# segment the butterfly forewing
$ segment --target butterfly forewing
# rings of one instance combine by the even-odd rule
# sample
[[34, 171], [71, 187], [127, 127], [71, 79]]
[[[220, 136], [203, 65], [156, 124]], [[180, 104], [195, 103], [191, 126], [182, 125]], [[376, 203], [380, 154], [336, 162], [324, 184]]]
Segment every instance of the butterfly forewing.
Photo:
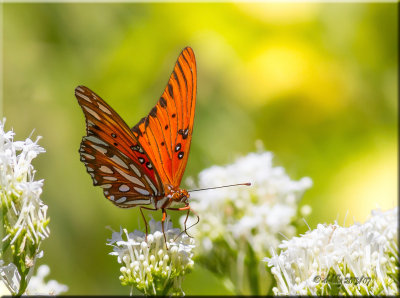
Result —
[[196, 98], [196, 64], [194, 54], [192, 48], [185, 48], [179, 56], [167, 85], [163, 93], [155, 107], [150, 111], [149, 115], [145, 117], [136, 125], [132, 129], [134, 134], [155, 165], [162, 181], [175, 187], [179, 187], [186, 165], [192, 136]]
[[88, 88], [83, 86], [78, 86], [74, 92], [82, 109], [85, 115], [86, 121], [87, 136], [83, 137], [80, 149], [81, 160], [85, 163], [88, 172], [92, 177], [94, 184], [103, 187], [104, 195], [117, 206], [126, 208], [153, 203], [153, 198], [157, 196], [163, 196], [164, 192], [161, 180], [151, 159], [129, 128], [119, 115], [103, 100]]

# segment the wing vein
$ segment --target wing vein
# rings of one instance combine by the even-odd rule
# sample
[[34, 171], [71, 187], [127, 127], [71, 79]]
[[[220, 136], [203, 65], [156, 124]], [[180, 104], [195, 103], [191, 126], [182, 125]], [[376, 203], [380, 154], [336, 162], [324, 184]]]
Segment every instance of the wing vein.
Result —
[[[157, 151], [159, 155], [161, 164], [163, 164], [162, 157], [162, 153], [161, 155], [160, 149], [157, 143], [157, 140], [155, 136], [151, 127], [149, 126], [151, 134], [153, 138], [156, 145]], [[162, 166], [161, 168], [164, 173], [168, 178], [168, 174], [166, 172], [164, 167]]]

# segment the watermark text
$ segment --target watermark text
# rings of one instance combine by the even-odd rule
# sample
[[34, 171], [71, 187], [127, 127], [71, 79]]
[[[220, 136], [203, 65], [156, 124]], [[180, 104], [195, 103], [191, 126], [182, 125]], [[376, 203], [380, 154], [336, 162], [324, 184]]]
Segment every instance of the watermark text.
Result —
[[316, 275], [312, 280], [316, 283], [321, 283], [342, 284], [353, 284], [357, 285], [362, 283], [367, 285], [368, 286], [371, 280], [371, 277], [365, 276], [355, 277], [357, 276], [352, 276], [346, 277], [342, 275], [338, 274], [329, 274], [326, 276]]

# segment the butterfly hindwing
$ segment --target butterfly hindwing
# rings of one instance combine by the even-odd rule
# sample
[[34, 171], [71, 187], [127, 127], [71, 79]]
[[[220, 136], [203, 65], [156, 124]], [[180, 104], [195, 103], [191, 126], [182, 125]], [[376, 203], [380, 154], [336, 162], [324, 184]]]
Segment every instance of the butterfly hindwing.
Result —
[[179, 186], [186, 166], [191, 142], [194, 118], [196, 98], [196, 89], [197, 81], [195, 57], [192, 49], [188, 47], [183, 50], [178, 59], [164, 91], [155, 107], [153, 107], [148, 116], [144, 117], [141, 121], [132, 128], [133, 133], [141, 145], [155, 165], [162, 181], [175, 187]]
[[153, 203], [154, 196], [163, 196], [164, 192], [160, 177], [150, 158], [140, 144], [129, 128], [119, 115], [103, 100], [88, 88], [83, 86], [78, 86], [74, 92], [82, 109], [85, 115], [86, 121], [87, 136], [83, 137], [80, 149], [81, 160], [85, 163], [88, 172], [92, 177], [94, 184], [102, 187], [105, 196], [117, 206], [126, 208]]

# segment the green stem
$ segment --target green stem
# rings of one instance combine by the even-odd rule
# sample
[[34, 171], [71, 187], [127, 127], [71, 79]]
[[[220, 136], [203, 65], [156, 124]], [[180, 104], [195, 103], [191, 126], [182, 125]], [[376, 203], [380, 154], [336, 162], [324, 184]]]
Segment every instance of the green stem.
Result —
[[255, 253], [250, 244], [248, 244], [248, 254], [246, 257], [246, 261], [248, 277], [249, 286], [250, 286], [251, 295], [260, 295], [259, 290], [259, 282], [258, 269], [259, 261]]
[[163, 284], [161, 280], [159, 281], [154, 280], [156, 292], [155, 295], [158, 296], [166, 296], [170, 290], [173, 285], [173, 280], [166, 279], [164, 283]]
[[14, 296], [20, 296], [24, 294], [28, 285], [27, 278], [27, 276], [29, 272], [29, 268], [22, 268], [19, 266], [18, 266], [20, 263], [18, 262], [13, 263], [17, 265], [17, 266], [17, 268], [21, 278], [20, 280], [20, 284], [19, 288], [18, 293], [13, 295]]
[[20, 286], [18, 294], [14, 295], [15, 296], [22, 296], [25, 292], [28, 285], [27, 281], [26, 280], [26, 275], [22, 276], [21, 275], [21, 279]]

